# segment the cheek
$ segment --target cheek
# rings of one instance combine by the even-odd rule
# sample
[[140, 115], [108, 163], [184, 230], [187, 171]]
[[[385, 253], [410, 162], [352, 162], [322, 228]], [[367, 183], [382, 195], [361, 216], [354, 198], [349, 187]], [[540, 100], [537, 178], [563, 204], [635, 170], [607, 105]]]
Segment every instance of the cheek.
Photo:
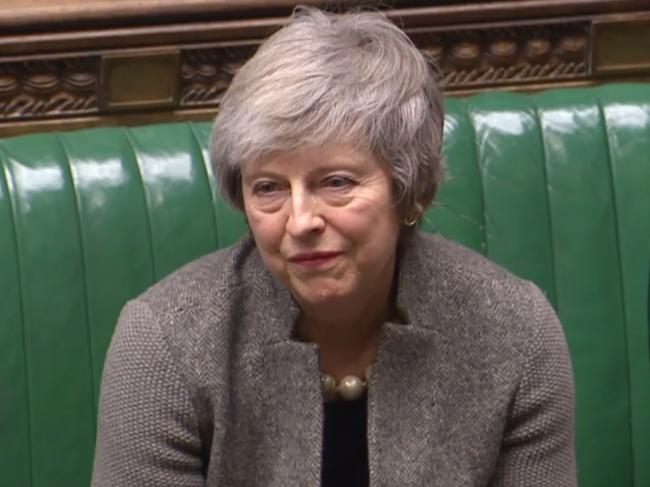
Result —
[[247, 218], [252, 232], [259, 249], [267, 254], [276, 252], [282, 239], [284, 227], [277, 217], [268, 214], [260, 215], [253, 212], [246, 212]]
[[361, 239], [365, 236], [383, 234], [388, 238], [393, 234], [399, 231], [399, 218], [391, 200], [390, 201], [388, 196], [384, 197], [360, 201], [346, 212], [345, 225], [351, 234], [358, 235]]
[[400, 229], [399, 221], [395, 209], [389, 205], [374, 204], [370, 206], [354, 208], [354, 211], [346, 212], [345, 218], [339, 219], [339, 229], [346, 236], [348, 240], [353, 242], [359, 251], [358, 258], [371, 261], [378, 259], [382, 260], [390, 256], [395, 250]]

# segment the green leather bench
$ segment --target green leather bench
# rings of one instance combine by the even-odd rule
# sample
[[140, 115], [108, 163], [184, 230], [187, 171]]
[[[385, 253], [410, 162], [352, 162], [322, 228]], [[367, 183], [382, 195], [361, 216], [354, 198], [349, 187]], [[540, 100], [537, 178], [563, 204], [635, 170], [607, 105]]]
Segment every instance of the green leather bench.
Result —
[[[8, 487], [79, 487], [88, 485], [92, 467], [98, 395], [103, 362], [118, 313], [124, 302], [191, 259], [235, 242], [247, 230], [243, 217], [228, 208], [216, 193], [208, 160], [209, 123], [181, 123], [131, 128], [103, 128], [75, 132], [32, 135], [0, 140], [0, 485]], [[550, 91], [534, 95], [496, 94], [448, 100], [444, 147], [451, 180], [440, 190], [438, 205], [427, 214], [424, 230], [442, 232], [542, 286], [563, 321], [573, 357], [577, 389], [577, 440], [581, 487], [650, 487], [650, 363], [648, 328], [648, 271], [650, 267], [650, 84]]]

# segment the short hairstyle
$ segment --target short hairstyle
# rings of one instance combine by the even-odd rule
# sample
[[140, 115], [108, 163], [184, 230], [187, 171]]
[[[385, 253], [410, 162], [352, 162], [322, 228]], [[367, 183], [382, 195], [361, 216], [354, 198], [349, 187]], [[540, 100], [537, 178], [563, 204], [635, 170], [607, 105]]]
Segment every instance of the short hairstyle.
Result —
[[221, 193], [235, 208], [244, 209], [240, 165], [264, 157], [274, 151], [288, 151], [307, 146], [317, 146], [329, 143], [350, 143], [371, 151], [387, 164], [392, 174], [395, 203], [402, 217], [418, 218], [432, 201], [443, 174], [441, 151], [444, 114], [442, 96], [437, 83], [435, 68], [414, 45], [407, 35], [379, 12], [360, 12], [337, 15], [306, 7], [297, 7], [287, 24], [264, 42], [253, 57], [238, 70], [222, 100], [211, 138], [211, 155]]

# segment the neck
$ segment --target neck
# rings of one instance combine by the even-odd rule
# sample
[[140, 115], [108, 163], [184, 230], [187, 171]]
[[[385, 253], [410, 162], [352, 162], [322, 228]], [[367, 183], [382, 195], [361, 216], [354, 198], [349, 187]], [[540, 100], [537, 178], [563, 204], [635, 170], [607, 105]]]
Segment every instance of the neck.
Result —
[[392, 305], [391, 286], [362, 299], [358, 296], [350, 298], [348, 303], [329, 304], [321, 309], [312, 309], [302, 306], [302, 312], [298, 322], [298, 336], [301, 340], [319, 344], [321, 370], [339, 380], [348, 375], [365, 376], [367, 367], [371, 365], [380, 343], [383, 325], [392, 316]]

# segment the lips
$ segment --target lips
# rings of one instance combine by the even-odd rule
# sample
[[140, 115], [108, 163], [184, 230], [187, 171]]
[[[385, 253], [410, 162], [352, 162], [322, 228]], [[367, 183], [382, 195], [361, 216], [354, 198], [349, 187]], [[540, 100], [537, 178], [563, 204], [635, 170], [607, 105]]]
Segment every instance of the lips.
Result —
[[289, 261], [302, 267], [309, 268], [317, 268], [322, 267], [336, 259], [342, 252], [309, 252], [297, 254], [288, 259]]

